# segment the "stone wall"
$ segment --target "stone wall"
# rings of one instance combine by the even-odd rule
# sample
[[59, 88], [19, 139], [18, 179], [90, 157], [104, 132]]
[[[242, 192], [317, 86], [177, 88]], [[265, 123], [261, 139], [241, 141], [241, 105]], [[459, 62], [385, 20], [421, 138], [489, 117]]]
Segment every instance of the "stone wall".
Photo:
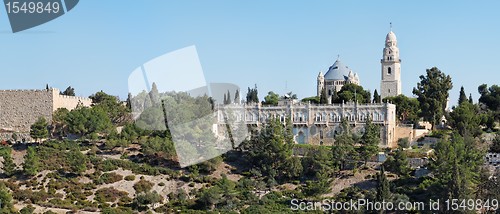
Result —
[[48, 90], [0, 90], [0, 140], [10, 139], [12, 133], [17, 133], [20, 139], [24, 138], [29, 139], [30, 126], [40, 117], [45, 117], [50, 124], [53, 112], [59, 108], [67, 108], [69, 111], [73, 109], [80, 103], [85, 106], [90, 106], [91, 100], [87, 98], [58, 95], [60, 90], [52, 88]]
[[65, 109], [71, 110], [75, 108], [80, 104], [84, 106], [89, 106], [92, 104], [92, 100], [89, 98], [80, 97], [74, 96], [68, 96], [58, 94], [60, 93], [58, 89], [53, 89], [53, 109], [54, 111], [58, 109], [59, 108], [67, 108]]
[[29, 132], [31, 125], [40, 117], [44, 117], [49, 121], [51, 121], [53, 109], [53, 94], [51, 90], [2, 90], [0, 93], [0, 130], [7, 132]]

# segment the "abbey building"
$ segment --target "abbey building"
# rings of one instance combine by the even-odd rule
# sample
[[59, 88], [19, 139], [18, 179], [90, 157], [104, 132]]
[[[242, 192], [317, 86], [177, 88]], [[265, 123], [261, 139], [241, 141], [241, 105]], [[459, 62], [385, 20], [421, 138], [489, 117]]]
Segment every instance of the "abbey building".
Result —
[[[397, 127], [395, 114], [396, 105], [388, 103], [375, 103], [361, 104], [350, 102], [337, 104], [332, 102], [332, 95], [341, 90], [342, 86], [349, 83], [360, 85], [361, 84], [359, 75], [347, 66], [337, 59], [323, 75], [321, 71], [317, 77], [317, 97], [324, 93], [328, 96], [328, 105], [322, 105], [292, 101], [283, 102], [276, 106], [265, 106], [260, 103], [250, 104], [230, 104], [217, 110], [218, 122], [214, 131], [219, 136], [223, 137], [227, 126], [224, 112], [230, 109], [233, 119], [238, 122], [242, 122], [248, 125], [259, 126], [266, 123], [272, 118], [277, 118], [284, 123], [288, 120], [292, 123], [295, 142], [299, 144], [333, 145], [335, 136], [342, 133], [341, 122], [344, 118], [355, 133], [363, 133], [367, 118], [371, 118], [374, 124], [378, 124], [381, 128], [380, 136], [381, 142], [379, 147], [396, 147], [398, 139], [404, 135], [412, 136], [413, 131], [412, 127]], [[385, 39], [385, 45], [381, 62], [381, 90], [382, 98], [401, 94], [401, 62], [395, 33], [390, 30]]]

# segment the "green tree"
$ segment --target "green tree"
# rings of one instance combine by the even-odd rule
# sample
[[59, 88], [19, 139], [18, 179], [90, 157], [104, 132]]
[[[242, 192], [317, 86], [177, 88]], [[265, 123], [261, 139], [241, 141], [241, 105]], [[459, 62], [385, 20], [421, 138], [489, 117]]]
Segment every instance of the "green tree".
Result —
[[389, 201], [390, 197], [390, 187], [389, 182], [385, 174], [384, 166], [381, 166], [380, 171], [377, 175], [377, 176], [376, 197], [377, 201], [381, 202], [384, 201]]
[[426, 75], [421, 75], [419, 84], [418, 82], [416, 88], [413, 88], [413, 94], [416, 95], [419, 102], [420, 108], [420, 114], [424, 119], [432, 124], [432, 128], [434, 129], [436, 124], [438, 124], [444, 114], [447, 103], [447, 100], [449, 96], [449, 90], [451, 90], [453, 86], [451, 78], [449, 75], [446, 75], [437, 68], [435, 67], [426, 70]]
[[356, 84], [350, 83], [344, 85], [338, 93], [337, 92], [338, 99], [337, 99], [332, 102], [337, 103], [339, 103], [352, 101], [356, 101], [359, 103], [371, 103], [372, 100], [370, 91], [366, 90], [364, 90], [362, 86]]
[[248, 91], [246, 96], [246, 100], [247, 104], [252, 103], [257, 103], [259, 102], [257, 86], [256, 84], [255, 87], [252, 89], [248, 88]]
[[3, 162], [3, 166], [4, 174], [9, 177], [12, 177], [10, 176], [14, 175], [16, 166], [11, 156], [11, 150], [6, 150], [4, 154], [2, 155], [4, 160]]
[[392, 103], [396, 105], [396, 117], [399, 123], [408, 123], [415, 124], [418, 122], [420, 113], [419, 102], [416, 98], [410, 98], [402, 94], [400, 95], [391, 97], [387, 97], [383, 99], [383, 102], [387, 102]]
[[0, 213], [10, 214], [11, 213], [16, 213], [14, 208], [12, 200], [12, 196], [5, 185], [6, 184], [1, 183], [0, 186]]
[[474, 104], [472, 96], [471, 92], [468, 99], [469, 103]]
[[87, 157], [80, 151], [79, 147], [75, 147], [70, 149], [70, 150], [66, 155], [66, 160], [68, 164], [69, 168], [68, 170], [73, 173], [80, 175], [81, 174], [87, 170]]
[[378, 150], [378, 146], [380, 142], [380, 127], [375, 124], [372, 123], [372, 121], [371, 117], [368, 117], [366, 122], [365, 129], [365, 130], [361, 138], [361, 143], [362, 145], [360, 149], [360, 154], [363, 158], [366, 166], [367, 160], [377, 154]]
[[272, 91], [269, 91], [267, 95], [264, 98], [264, 102], [263, 100], [262, 104], [267, 105], [274, 105], [274, 106], [278, 105], [279, 97], [280, 96]]
[[468, 99], [465, 93], [463, 85], [460, 90], [460, 93], [458, 103], [459, 105], [463, 103], [463, 102], [467, 102], [468, 100]]
[[291, 174], [288, 168], [289, 159], [292, 158], [292, 151], [294, 143], [292, 130], [291, 127], [291, 122], [287, 118], [286, 127], [277, 119], [272, 119], [262, 129], [258, 135], [253, 137], [250, 141], [242, 144], [242, 148], [245, 148], [245, 153], [246, 159], [254, 168], [259, 170], [265, 175], [271, 178], [282, 179], [286, 179]]
[[327, 88], [323, 88], [320, 95], [319, 102], [321, 104], [328, 104], [328, 99], [326, 89]]
[[75, 96], [75, 89], [70, 86], [69, 86], [62, 92], [60, 92], [60, 95], [73, 96]]
[[480, 169], [483, 164], [484, 153], [479, 147], [479, 142], [475, 139], [469, 136], [463, 137], [454, 131], [451, 137], [446, 137], [437, 143], [435, 147], [434, 156], [430, 164], [430, 168], [434, 174], [436, 187], [431, 194], [438, 199], [472, 198], [475, 190], [480, 180]]
[[379, 95], [377, 90], [375, 89], [373, 97], [373, 103], [381, 103], [381, 96]]
[[311, 97], [307, 97], [302, 99], [301, 102], [306, 103], [311, 102], [309, 103], [315, 104], [319, 104], [320, 102], [320, 98], [318, 96], [315, 96]]
[[448, 118], [448, 124], [456, 130], [457, 130], [460, 135], [464, 136], [470, 134], [475, 137], [480, 135], [481, 133], [480, 123], [482, 118], [479, 114], [479, 108], [475, 105], [470, 103], [466, 100], [462, 101], [457, 107], [453, 107], [453, 111], [450, 112]]
[[234, 103], [238, 103], [239, 104], [241, 102], [240, 97], [240, 92], [238, 88], [235, 93], [234, 102]]
[[45, 118], [43, 117], [39, 117], [37, 121], [33, 124], [31, 125], [30, 130], [30, 136], [37, 141], [48, 137], [48, 124]]
[[51, 129], [52, 136], [65, 136], [67, 133], [67, 123], [66, 118], [69, 112], [69, 110], [65, 108], [59, 108], [53, 113], [52, 118], [52, 124], [51, 122], [52, 131]]
[[480, 94], [479, 102], [485, 105], [489, 110], [497, 112], [500, 111], [500, 86], [496, 85], [492, 85], [492, 86], [488, 88], [487, 84], [483, 84], [478, 87], [478, 90]]
[[[96, 111], [101, 110], [106, 114], [113, 124], [121, 125], [125, 124], [130, 121], [131, 117], [130, 118], [129, 110], [126, 105], [125, 105], [115, 96], [109, 95], [102, 91], [100, 91], [88, 97], [92, 100], [92, 109], [95, 109]], [[161, 105], [159, 101], [159, 96], [158, 90], [155, 83], [153, 83], [153, 86], [148, 96], [154, 101], [151, 102], [157, 105]]]
[[402, 148], [398, 148], [395, 152], [393, 158], [387, 159], [385, 163], [384, 161], [384, 166], [390, 171], [395, 173], [400, 176], [405, 177], [409, 176], [410, 170], [410, 168], [408, 160], [406, 153]]
[[94, 133], [101, 133], [108, 132], [112, 125], [109, 117], [106, 113], [104, 109], [97, 107], [87, 108], [89, 107], [80, 107], [73, 110], [66, 115], [65, 120], [69, 133], [76, 134], [81, 136], [85, 136]]
[[348, 160], [353, 157], [355, 152], [354, 147], [354, 140], [352, 135], [350, 129], [348, 122], [344, 119], [342, 119], [341, 126], [342, 132], [334, 136], [334, 140], [335, 138], [334, 144], [332, 147], [332, 159], [334, 167], [340, 170], [344, 169]]
[[34, 176], [38, 173], [39, 169], [39, 159], [34, 147], [30, 146], [27, 150], [27, 154], [25, 156], [23, 166], [23, 170], [26, 175], [30, 176]]

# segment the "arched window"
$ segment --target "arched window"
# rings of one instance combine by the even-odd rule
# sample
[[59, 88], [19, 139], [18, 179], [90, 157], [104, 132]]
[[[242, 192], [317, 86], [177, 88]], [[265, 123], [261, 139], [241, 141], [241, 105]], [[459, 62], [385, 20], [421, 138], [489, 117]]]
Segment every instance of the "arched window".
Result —
[[392, 72], [391, 67], [388, 67], [387, 73], [388, 73], [389, 76]]

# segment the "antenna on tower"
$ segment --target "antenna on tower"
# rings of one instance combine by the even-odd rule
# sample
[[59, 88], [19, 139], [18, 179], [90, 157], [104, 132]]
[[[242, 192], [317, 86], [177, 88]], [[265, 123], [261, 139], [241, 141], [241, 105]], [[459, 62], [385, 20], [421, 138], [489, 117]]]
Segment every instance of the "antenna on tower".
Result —
[[390, 22], [390, 31], [392, 31], [392, 22]]

